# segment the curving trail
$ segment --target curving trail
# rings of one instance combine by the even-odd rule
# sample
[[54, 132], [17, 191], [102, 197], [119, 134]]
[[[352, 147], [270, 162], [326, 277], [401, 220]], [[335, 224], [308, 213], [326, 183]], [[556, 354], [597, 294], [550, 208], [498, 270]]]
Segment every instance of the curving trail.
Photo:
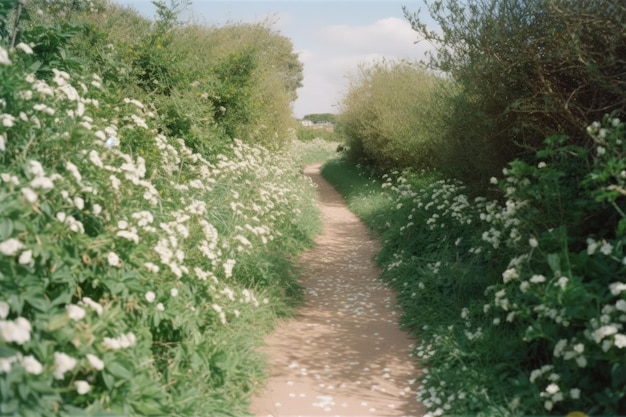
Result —
[[304, 274], [303, 283], [306, 289], [306, 301], [295, 318], [282, 322], [274, 332], [266, 338], [267, 345], [262, 351], [268, 355], [270, 364], [270, 376], [264, 391], [251, 401], [250, 413], [259, 417], [368, 416], [422, 416], [426, 411], [415, 399], [417, 369], [409, 355], [412, 341], [399, 328], [397, 322], [399, 314], [394, 308], [395, 302], [393, 292], [378, 279], [379, 272], [372, 259], [379, 249], [378, 243], [368, 236], [365, 226], [348, 210], [342, 197], [320, 176], [320, 165], [311, 165], [304, 170], [318, 186], [319, 204], [323, 217], [324, 229], [317, 239], [315, 248], [305, 253], [301, 259]]

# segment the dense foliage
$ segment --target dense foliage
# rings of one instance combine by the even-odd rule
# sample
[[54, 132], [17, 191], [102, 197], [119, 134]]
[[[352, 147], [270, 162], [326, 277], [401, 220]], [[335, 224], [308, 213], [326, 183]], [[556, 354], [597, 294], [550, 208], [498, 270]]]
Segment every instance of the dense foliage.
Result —
[[[591, 155], [585, 148], [569, 145], [565, 136], [550, 137], [532, 163], [517, 160], [508, 166], [501, 179], [492, 177], [491, 184], [505, 195], [503, 201], [469, 196], [463, 183], [426, 174], [396, 173], [373, 183], [367, 175], [348, 175], [338, 162], [326, 165], [322, 173], [346, 193], [349, 205], [377, 231], [384, 245], [378, 259], [384, 271], [382, 277], [398, 291], [398, 300], [403, 309], [402, 322], [419, 340], [415, 353], [424, 368], [419, 399], [429, 408], [429, 415], [469, 415], [494, 416], [561, 415], [580, 410], [590, 415], [623, 415], [626, 411], [626, 298], [625, 237], [626, 125], [616, 118], [607, 117], [586, 129], [594, 145]], [[352, 177], [350, 186], [340, 185]]]
[[[300, 153], [318, 151], [320, 142], [312, 142], [305, 147], [292, 145], [291, 132], [270, 124], [266, 133], [254, 131], [262, 121], [276, 117], [255, 108], [255, 100], [287, 95], [298, 81], [268, 74], [266, 55], [285, 53], [290, 44], [267, 28], [254, 26], [202, 29], [222, 40], [220, 54], [206, 55], [204, 74], [177, 45], [180, 37], [201, 29], [178, 26], [173, 11], [160, 4], [158, 22], [151, 22], [107, 2], [31, 2], [3, 1], [0, 16], [0, 245], [0, 416], [246, 415], [249, 396], [262, 382], [264, 359], [254, 350], [279, 314], [285, 314], [301, 294], [292, 260], [311, 240], [318, 227], [313, 185], [302, 177]], [[228, 113], [238, 110], [233, 119], [212, 117], [218, 94]], [[270, 151], [258, 143], [283, 144], [281, 151]], [[229, 40], [230, 34], [247, 33], [248, 39]], [[233, 44], [242, 45], [254, 38], [255, 44], [229, 49]], [[227, 134], [250, 132], [240, 140]], [[278, 50], [268, 51], [277, 39]]]
[[[420, 12], [412, 13], [405, 7], [405, 15], [418, 34], [418, 39], [436, 46], [428, 62], [429, 67], [450, 77], [459, 86], [449, 97], [450, 108], [445, 125], [441, 131], [446, 143], [454, 144], [450, 149], [448, 170], [461, 178], [484, 179], [514, 158], [533, 153], [542, 146], [544, 138], [556, 134], [566, 134], [573, 145], [591, 146], [589, 138], [582, 133], [589, 124], [612, 112], [623, 115], [626, 108], [626, 85], [624, 81], [626, 62], [626, 5], [619, 0], [592, 2], [584, 0], [435, 0], [427, 2], [428, 13], [439, 29], [433, 30]], [[484, 153], [490, 158], [473, 161], [467, 159], [468, 152], [473, 155]]]
[[420, 66], [409, 62], [387, 62], [383, 61], [368, 65], [363, 65], [351, 80], [349, 91], [342, 100], [337, 128], [344, 138], [351, 157], [354, 161], [363, 163], [381, 170], [419, 166], [424, 167], [431, 165], [434, 150], [437, 146], [439, 132], [435, 128], [441, 117], [434, 104], [436, 89], [443, 82]]

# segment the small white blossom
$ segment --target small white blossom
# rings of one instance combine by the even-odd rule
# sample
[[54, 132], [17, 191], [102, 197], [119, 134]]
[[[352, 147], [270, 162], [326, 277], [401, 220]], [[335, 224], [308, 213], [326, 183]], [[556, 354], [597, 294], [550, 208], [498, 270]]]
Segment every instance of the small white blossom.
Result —
[[17, 49], [22, 51], [28, 55], [34, 54], [32, 48], [28, 45], [22, 42], [20, 42], [14, 47]]
[[21, 363], [25, 370], [29, 373], [34, 375], [38, 375], [42, 373], [43, 369], [43, 366], [33, 355], [29, 355], [22, 358]]
[[86, 314], [86, 311], [81, 307], [77, 305], [73, 304], [68, 304], [66, 307], [67, 313], [70, 319], [76, 321], [80, 320], [84, 318]]
[[75, 384], [76, 390], [79, 395], [83, 395], [88, 393], [89, 392], [91, 388], [90, 384], [86, 381], [82, 380], [76, 380], [74, 384]]
[[0, 47], [0, 65], [10, 65], [11, 63], [11, 59], [10, 61], [8, 53], [1, 45]]
[[162, 303], [158, 303], [156, 306], [156, 309], [159, 311], [164, 311], [165, 309], [163, 304]]
[[31, 263], [32, 261], [32, 256], [33, 252], [29, 249], [21, 253], [18, 259], [18, 263], [21, 265], [27, 265]]
[[7, 256], [15, 256], [19, 250], [23, 248], [22, 242], [14, 238], [10, 238], [0, 244], [0, 253], [1, 253]]
[[579, 399], [580, 397], [580, 393], [581, 393], [580, 389], [576, 388], [574, 388], [570, 390], [570, 397], [573, 399]]
[[104, 369], [104, 363], [101, 359], [96, 356], [92, 354], [87, 354], [86, 357], [91, 366], [95, 369], [100, 371]]
[[114, 267], [118, 267], [120, 264], [120, 260], [118, 255], [114, 252], [109, 252], [107, 255], [107, 260], [109, 265]]
[[0, 301], [0, 319], [4, 320], [8, 315], [10, 310], [9, 305], [8, 303], [4, 301]]
[[179, 293], [178, 289], [176, 288], [172, 288], [170, 292], [171, 296], [173, 297], [177, 297]]
[[149, 291], [145, 293], [145, 299], [150, 303], [154, 302], [156, 298], [156, 294], [152, 291]]
[[72, 369], [76, 366], [77, 360], [64, 353], [56, 352], [54, 354], [54, 364], [55, 368], [53, 374], [54, 374], [54, 378], [59, 380], [64, 378], [64, 374]]
[[37, 200], [38, 198], [38, 194], [33, 190], [31, 188], [25, 187], [26, 188], [22, 188], [21, 192], [24, 197], [30, 204], [34, 204]]

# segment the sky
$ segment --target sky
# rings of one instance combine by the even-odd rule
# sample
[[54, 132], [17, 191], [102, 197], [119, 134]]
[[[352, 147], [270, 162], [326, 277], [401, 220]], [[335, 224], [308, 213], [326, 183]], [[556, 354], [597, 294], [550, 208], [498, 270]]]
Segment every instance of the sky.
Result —
[[[212, 0], [193, 0], [180, 17], [183, 22], [190, 17], [196, 23], [218, 26], [228, 23], [240, 23], [271, 22], [273, 29], [290, 39], [303, 65], [303, 85], [297, 92], [298, 98], [293, 105], [293, 116], [300, 118], [307, 114], [320, 113], [339, 113], [340, 102], [348, 90], [350, 77], [357, 73], [359, 65], [382, 60], [392, 61], [402, 59], [418, 61], [424, 57], [424, 53], [430, 46], [425, 42], [416, 43], [418, 36], [404, 16], [401, 6], [406, 6], [411, 13], [426, 9], [421, 0], [396, 1], [392, 0], [339, 1], [323, 0], [289, 0], [273, 1], [251, 0], [220, 1]], [[149, 18], [155, 17], [155, 8], [150, 0], [114, 0], [120, 4], [130, 6]]]

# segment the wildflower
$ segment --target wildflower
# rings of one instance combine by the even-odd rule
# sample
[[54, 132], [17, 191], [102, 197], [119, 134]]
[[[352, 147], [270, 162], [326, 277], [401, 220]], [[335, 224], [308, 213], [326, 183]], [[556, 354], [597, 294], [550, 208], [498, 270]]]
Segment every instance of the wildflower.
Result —
[[561, 287], [561, 289], [565, 289], [566, 286], [569, 281], [569, 280], [567, 277], [563, 276], [559, 278], [557, 282], [557, 285]]
[[580, 397], [580, 393], [581, 393], [580, 389], [576, 388], [572, 388], [571, 390], [570, 388], [570, 397], [573, 399], [579, 399]]
[[615, 346], [621, 349], [626, 347], [626, 335], [620, 334], [616, 334], [615, 337], [614, 342]]
[[19, 42], [15, 47], [16, 49], [21, 50], [28, 55], [34, 54], [32, 48], [28, 45], [22, 42]]
[[603, 240], [601, 245], [600, 250], [603, 254], [608, 256], [609, 255], [611, 254], [613, 250], [613, 246], [609, 243], [604, 240]]
[[145, 299], [150, 303], [151, 303], [156, 299], [156, 295], [153, 291], [149, 291], [145, 293]]
[[32, 355], [29, 355], [22, 358], [21, 363], [25, 370], [29, 373], [34, 375], [38, 375], [42, 373], [43, 367], [41, 363]]
[[101, 359], [96, 356], [92, 354], [87, 354], [86, 357], [90, 365], [95, 369], [99, 371], [104, 369], [104, 363]]
[[545, 162], [542, 161], [538, 163], [538, 168], [541, 169], [546, 167], [547, 166]]
[[490, 179], [490, 183], [494, 185], [497, 185], [498, 183], [498, 179], [495, 177], [491, 177]]
[[89, 392], [91, 388], [90, 384], [86, 381], [82, 380], [76, 380], [74, 384], [75, 384], [76, 390], [79, 395], [83, 395], [88, 393]]
[[579, 367], [583, 368], [587, 366], [587, 361], [585, 357], [583, 356], [578, 356], [576, 359], [576, 361]]
[[4, 320], [7, 317], [10, 310], [8, 303], [4, 301], [0, 301], [0, 319]]
[[9, 58], [8, 53], [1, 45], [0, 47], [0, 65], [9, 65], [11, 64], [11, 60]]
[[37, 200], [38, 198], [38, 194], [30, 188], [26, 187], [21, 190], [23, 195], [30, 204], [34, 204]]
[[155, 265], [156, 264], [149, 262], [145, 262], [144, 265], [148, 271], [154, 273], [158, 273], [160, 269], [159, 266]]
[[164, 309], [165, 309], [163, 304], [162, 303], [158, 303], [156, 306], [156, 309], [159, 311], [164, 311]]
[[15, 256], [17, 253], [23, 246], [22, 242], [15, 238], [11, 238], [1, 243], [0, 244], [0, 253], [1, 253], [7, 256]]
[[32, 259], [32, 250], [27, 250], [23, 252], [19, 255], [18, 262], [21, 265], [27, 265], [31, 263]]
[[177, 296], [179, 292], [178, 293], [178, 289], [174, 288], [172, 288], [170, 292], [170, 293], [172, 297], [176, 297]]
[[605, 148], [602, 146], [598, 146], [596, 150], [597, 151], [597, 155], [600, 156], [604, 155], [606, 152], [606, 148]]
[[560, 389], [558, 385], [554, 383], [552, 383], [546, 387], [546, 392], [549, 394], [553, 394], [557, 393]]
[[82, 302], [83, 303], [88, 306], [93, 310], [96, 311], [99, 316], [102, 315], [103, 311], [103, 306], [98, 303], [92, 300], [91, 298], [87, 297], [83, 297]]
[[120, 260], [118, 255], [114, 252], [109, 252], [107, 255], [107, 260], [109, 265], [114, 267], [118, 267], [120, 264]]
[[54, 378], [60, 380], [64, 378], [64, 374], [74, 368], [77, 362], [76, 359], [73, 358], [64, 353], [56, 352], [54, 353], [55, 363]]
[[617, 333], [618, 331], [617, 327], [613, 325], [606, 325], [599, 328], [592, 333], [592, 338], [597, 342], [595, 343], [600, 343], [600, 342], [603, 338]]
[[532, 283], [542, 283], [546, 281], [546, 277], [542, 275], [533, 275], [530, 279], [529, 281]]
[[76, 321], [80, 320], [84, 318], [86, 314], [86, 311], [81, 307], [77, 305], [73, 304], [68, 304], [66, 307], [67, 313], [70, 319]]
[[532, 237], [529, 240], [529, 246], [530, 244], [531, 248], [535, 248], [538, 247], [538, 242], [536, 238]]
[[0, 339], [1, 339], [7, 342], [14, 342], [21, 345], [29, 341], [30, 339], [30, 333], [32, 328], [30, 322], [26, 319], [22, 317], [18, 317], [15, 321], [0, 321]]

